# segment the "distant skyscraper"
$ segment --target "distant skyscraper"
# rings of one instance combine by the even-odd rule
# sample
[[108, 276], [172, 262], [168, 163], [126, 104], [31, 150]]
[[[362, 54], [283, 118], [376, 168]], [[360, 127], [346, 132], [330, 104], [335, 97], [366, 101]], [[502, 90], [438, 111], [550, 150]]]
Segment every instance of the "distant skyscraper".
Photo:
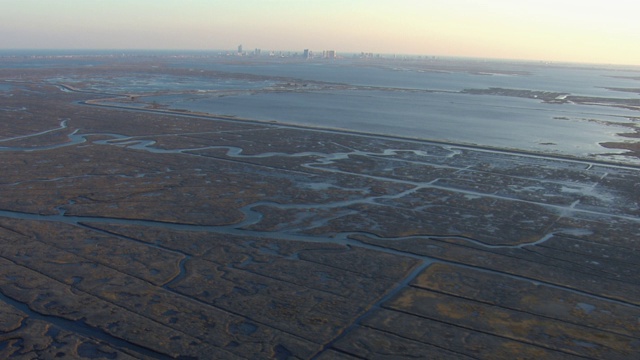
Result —
[[304, 59], [308, 59], [310, 58], [310, 54], [309, 49], [304, 49], [303, 57]]
[[336, 58], [336, 54], [335, 50], [328, 50], [324, 53], [326, 54], [325, 57], [329, 59], [334, 59]]
[[242, 45], [239, 45], [237, 49], [237, 52], [240, 56], [243, 52], [243, 48]]

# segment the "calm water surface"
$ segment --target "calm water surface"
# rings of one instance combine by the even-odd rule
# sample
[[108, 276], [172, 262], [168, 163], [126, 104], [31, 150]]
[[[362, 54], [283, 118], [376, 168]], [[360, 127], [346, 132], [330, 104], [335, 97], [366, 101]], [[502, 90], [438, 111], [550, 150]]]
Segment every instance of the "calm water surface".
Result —
[[[640, 72], [640, 68], [595, 66], [559, 66], [534, 63], [500, 62], [460, 62], [436, 66], [428, 63], [382, 62], [375, 63], [348, 59], [337, 61], [246, 60], [211, 58], [167, 58], [163, 60], [166, 65], [179, 69], [189, 69], [188, 74], [139, 73], [92, 79], [70, 76], [52, 77], [49, 82], [85, 86], [87, 90], [121, 94], [147, 95], [140, 98], [142, 102], [157, 102], [173, 108], [300, 125], [479, 145], [587, 157], [602, 154], [624, 152], [602, 148], [598, 143], [607, 142], [637, 141], [618, 134], [633, 132], [640, 118], [640, 111], [601, 106], [570, 104], [547, 104], [535, 99], [460, 93], [465, 89], [486, 89], [492, 87], [565, 93], [572, 95], [612, 98], [639, 99], [640, 95], [632, 92], [617, 91], [611, 88], [640, 88]], [[106, 62], [98, 56], [81, 59], [35, 59], [2, 63], [4, 67], [91, 67]], [[294, 91], [275, 91], [273, 87], [288, 81], [297, 83], [322, 82], [330, 85], [313, 89], [302, 87]], [[225, 73], [222, 77], [198, 75], [209, 70]], [[11, 85], [0, 83], [0, 92], [11, 91]], [[133, 60], [124, 58], [115, 61], [124, 62]]]
[[439, 72], [391, 67], [358, 66], [338, 62], [332, 63], [258, 64], [199, 64], [203, 69], [270, 76], [286, 76], [301, 80], [332, 82], [353, 85], [379, 87], [375, 89], [336, 90], [301, 92], [243, 93], [232, 96], [157, 96], [147, 100], [167, 103], [176, 108], [319, 127], [344, 129], [389, 135], [467, 143], [532, 151], [540, 151], [580, 156], [616, 152], [602, 147], [598, 143], [610, 141], [629, 141], [617, 134], [631, 131], [640, 112], [612, 107], [570, 104], [546, 104], [536, 99], [443, 92], [415, 92], [402, 90], [442, 90], [456, 92], [469, 88], [482, 89], [493, 87], [569, 93], [575, 95], [599, 97], [638, 98], [636, 94], [605, 89], [640, 87], [640, 81], [618, 77], [625, 76], [639, 76], [640, 72], [606, 69], [531, 66], [519, 65], [495, 65], [498, 70], [517, 71], [523, 75], [479, 74], [464, 72]]

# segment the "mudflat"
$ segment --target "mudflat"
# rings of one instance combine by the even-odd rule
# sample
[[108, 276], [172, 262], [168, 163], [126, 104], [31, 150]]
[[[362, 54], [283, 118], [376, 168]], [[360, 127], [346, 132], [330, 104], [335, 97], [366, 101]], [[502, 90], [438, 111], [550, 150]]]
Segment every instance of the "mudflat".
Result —
[[640, 169], [634, 166], [579, 159], [284, 125], [148, 107], [113, 107], [94, 100], [110, 96], [40, 80], [45, 72], [12, 77], [10, 90], [2, 92], [0, 114], [0, 350], [1, 358], [43, 358], [176, 359], [204, 358], [347, 359], [427, 358], [450, 359], [630, 359], [640, 356]]

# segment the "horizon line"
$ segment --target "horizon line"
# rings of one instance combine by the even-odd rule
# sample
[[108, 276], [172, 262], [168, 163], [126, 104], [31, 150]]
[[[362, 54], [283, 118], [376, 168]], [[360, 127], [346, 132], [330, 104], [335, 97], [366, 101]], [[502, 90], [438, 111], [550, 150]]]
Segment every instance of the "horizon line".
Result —
[[[614, 62], [603, 63], [583, 61], [578, 61], [539, 59], [486, 57], [470, 56], [409, 53], [379, 52], [353, 51], [354, 50], [347, 51], [331, 49], [325, 49], [319, 51], [335, 51], [337, 55], [343, 54], [347, 54], [351, 56], [362, 54], [373, 54], [375, 59], [388, 60], [392, 56], [397, 60], [402, 60], [402, 57], [424, 58], [455, 60], [474, 60], [504, 62], [539, 63], [550, 65], [587, 65], [610, 66], [624, 66], [640, 68], [640, 64], [622, 63], [612, 63]], [[172, 53], [187, 52], [216, 53], [219, 55], [225, 51], [230, 57], [237, 53], [233, 48], [211, 49], [172, 49], [168, 48], [164, 49], [160, 48], [0, 48], [0, 57], [5, 57], [12, 52], [52, 52], [56, 51], [65, 52], [98, 52], [102, 53], [107, 52], [159, 52]], [[249, 55], [239, 56], [240, 57], [269, 57], [268, 53], [256, 56], [250, 54], [257, 49], [267, 52], [297, 54], [301, 53], [307, 49], [314, 52], [318, 51], [310, 48], [304, 49], [273, 49], [253, 48], [249, 51], [245, 51]], [[72, 54], [58, 54], [61, 55], [74, 55]], [[21, 57], [26, 54], [20, 54]]]

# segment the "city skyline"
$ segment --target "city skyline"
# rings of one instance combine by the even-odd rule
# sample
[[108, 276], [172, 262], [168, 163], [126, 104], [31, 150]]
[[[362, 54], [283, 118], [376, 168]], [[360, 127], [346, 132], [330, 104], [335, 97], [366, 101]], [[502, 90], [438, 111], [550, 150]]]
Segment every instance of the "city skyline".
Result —
[[640, 36], [640, 26], [635, 16], [639, 7], [635, 2], [626, 0], [594, 1], [515, 1], [497, 0], [480, 2], [467, 0], [401, 1], [379, 0], [338, 1], [244, 0], [233, 2], [196, 0], [178, 1], [165, 0], [95, 1], [64, 0], [55, 3], [43, 0], [6, 0], [0, 15], [0, 49], [137, 49], [204, 50], [236, 49], [239, 44], [245, 44], [247, 49], [259, 48], [277, 50], [332, 49], [339, 53], [411, 54], [416, 55], [640, 65], [640, 48], [635, 44]]

